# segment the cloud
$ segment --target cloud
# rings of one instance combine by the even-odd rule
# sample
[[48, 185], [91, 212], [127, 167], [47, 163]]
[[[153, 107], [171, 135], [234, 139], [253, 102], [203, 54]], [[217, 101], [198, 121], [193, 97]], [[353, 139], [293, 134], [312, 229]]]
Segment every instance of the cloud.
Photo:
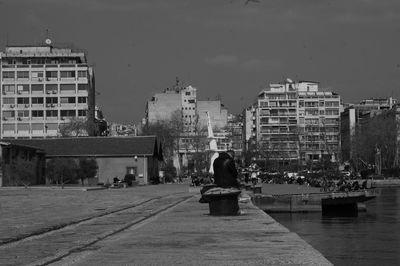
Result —
[[207, 57], [205, 60], [206, 63], [212, 65], [213, 65], [232, 66], [237, 65], [239, 60], [238, 60], [237, 56], [231, 55], [217, 55], [213, 57]]
[[245, 71], [250, 72], [263, 72], [281, 68], [284, 64], [280, 61], [267, 59], [251, 59], [246, 61], [241, 64], [241, 68]]

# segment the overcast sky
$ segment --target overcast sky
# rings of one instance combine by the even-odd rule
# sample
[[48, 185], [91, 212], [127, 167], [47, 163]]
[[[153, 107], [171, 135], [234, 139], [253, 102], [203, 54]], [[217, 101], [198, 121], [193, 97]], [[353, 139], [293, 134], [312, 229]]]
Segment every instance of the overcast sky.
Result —
[[218, 95], [231, 113], [237, 113], [252, 103], [259, 91], [270, 83], [279, 82], [285, 79], [320, 81], [320, 87], [327, 88], [340, 94], [345, 102], [357, 102], [362, 99], [373, 97], [400, 97], [400, 0], [263, 0], [246, 4], [244, 0], [16, 0], [0, 0], [0, 43], [2, 52], [8, 40], [8, 44], [34, 44], [44, 41], [47, 28], [53, 43], [70, 43], [87, 51], [89, 63], [94, 66], [96, 78], [97, 102], [109, 122], [138, 121], [144, 116], [146, 101], [155, 94], [174, 84], [176, 75], [186, 84], [198, 88], [198, 99], [215, 99]]

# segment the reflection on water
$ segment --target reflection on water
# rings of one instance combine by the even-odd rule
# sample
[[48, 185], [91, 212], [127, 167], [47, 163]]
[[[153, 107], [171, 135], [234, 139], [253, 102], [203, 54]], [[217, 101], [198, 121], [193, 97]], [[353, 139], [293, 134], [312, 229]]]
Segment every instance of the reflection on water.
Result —
[[380, 191], [380, 195], [375, 199], [367, 203], [367, 212], [362, 212], [356, 217], [326, 217], [321, 215], [321, 213], [296, 213], [292, 214], [276, 213], [270, 215], [279, 222], [292, 231], [295, 232], [320, 252], [335, 265], [400, 265], [400, 188], [385, 188]]

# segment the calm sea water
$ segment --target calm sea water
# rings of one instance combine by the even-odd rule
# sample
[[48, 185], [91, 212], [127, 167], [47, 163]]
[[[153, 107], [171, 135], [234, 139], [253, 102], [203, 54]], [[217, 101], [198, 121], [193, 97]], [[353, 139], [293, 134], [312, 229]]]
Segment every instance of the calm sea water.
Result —
[[385, 188], [380, 190], [380, 195], [374, 200], [367, 202], [367, 212], [359, 213], [357, 217], [323, 217], [321, 213], [276, 214], [270, 214], [273, 218], [292, 231], [296, 233], [320, 252], [335, 265], [400, 265], [400, 188]]

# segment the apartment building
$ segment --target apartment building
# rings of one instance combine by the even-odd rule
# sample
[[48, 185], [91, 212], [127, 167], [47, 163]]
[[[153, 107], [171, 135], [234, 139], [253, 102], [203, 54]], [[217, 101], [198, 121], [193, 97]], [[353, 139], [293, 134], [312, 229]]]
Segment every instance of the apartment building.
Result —
[[[298, 90], [298, 118], [300, 145], [299, 149], [301, 161], [319, 160], [324, 157], [335, 163], [338, 159], [340, 144], [340, 113], [342, 109], [340, 96], [334, 92], [318, 91], [318, 83], [311, 84], [306, 81], [299, 85], [306, 85], [306, 88], [300, 86]], [[313, 85], [313, 90], [309, 85]]]
[[319, 82], [304, 81], [294, 82], [289, 79], [282, 83], [271, 84], [259, 93], [256, 103], [245, 111], [246, 136], [243, 137], [248, 142], [253, 140], [261, 156], [268, 159], [278, 161], [284, 164], [300, 160], [301, 163], [318, 160], [325, 156], [329, 156], [331, 160], [336, 160], [339, 149], [339, 122], [341, 106], [340, 100], [340, 96], [332, 92], [319, 91]]
[[89, 124], [87, 135], [94, 135], [95, 92], [93, 69], [89, 66], [84, 52], [66, 48], [57, 48], [52, 46], [50, 40], [46, 40], [47, 45], [29, 46], [7, 46], [4, 52], [0, 53], [1, 65], [1, 113], [1, 138], [32, 138], [55, 137], [59, 135], [60, 125], [67, 123], [73, 118], [88, 120]]

